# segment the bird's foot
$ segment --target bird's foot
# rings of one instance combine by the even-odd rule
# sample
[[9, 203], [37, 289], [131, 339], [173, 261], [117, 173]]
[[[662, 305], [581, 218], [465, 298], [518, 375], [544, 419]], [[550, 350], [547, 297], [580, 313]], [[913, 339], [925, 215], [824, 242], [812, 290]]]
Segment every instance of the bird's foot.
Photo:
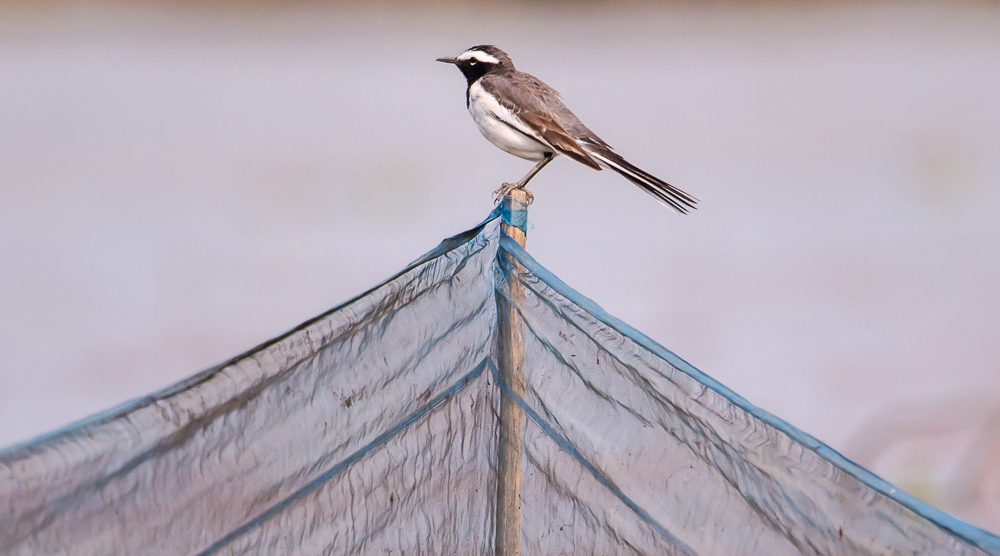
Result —
[[495, 196], [495, 203], [499, 203], [502, 199], [504, 197], [510, 194], [511, 191], [519, 186], [519, 184], [503, 183], [502, 186], [493, 192]]
[[501, 188], [499, 188], [492, 193], [495, 195], [495, 203], [499, 203], [502, 199], [504, 197], [508, 195], [515, 189], [521, 189], [527, 196], [526, 204], [529, 205], [533, 203], [534, 195], [524, 187], [524, 184], [518, 183], [510, 184], [512, 183], [504, 183]]

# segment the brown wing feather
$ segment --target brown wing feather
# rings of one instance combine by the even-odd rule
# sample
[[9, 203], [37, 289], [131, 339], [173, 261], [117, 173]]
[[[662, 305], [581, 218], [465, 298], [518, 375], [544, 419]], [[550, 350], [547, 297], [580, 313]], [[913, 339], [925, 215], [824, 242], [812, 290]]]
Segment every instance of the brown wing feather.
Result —
[[517, 72], [498, 76], [487, 75], [480, 80], [481, 86], [497, 99], [499, 103], [515, 115], [531, 130], [560, 153], [597, 170], [602, 170], [601, 166], [585, 152], [574, 136], [562, 125], [550, 107], [555, 103], [569, 113], [558, 97], [558, 93], [534, 77], [524, 73]]

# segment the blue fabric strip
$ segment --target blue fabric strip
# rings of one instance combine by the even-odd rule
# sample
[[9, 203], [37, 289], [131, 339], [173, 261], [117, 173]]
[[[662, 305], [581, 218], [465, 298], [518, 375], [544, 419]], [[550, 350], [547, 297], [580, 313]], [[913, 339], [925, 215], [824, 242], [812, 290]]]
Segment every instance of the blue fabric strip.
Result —
[[218, 365], [202, 371], [186, 379], [145, 396], [124, 402], [114, 407], [89, 416], [55, 431], [43, 434], [32, 439], [0, 449], [0, 460], [11, 460], [21, 457], [28, 457], [31, 451], [41, 443], [57, 441], [70, 435], [85, 427], [112, 421], [122, 417], [142, 407], [148, 406], [191, 388], [210, 379], [218, 371], [263, 349], [278, 342], [362, 298], [420, 265], [442, 256], [475, 238], [488, 223], [501, 216], [501, 207], [498, 206], [478, 225], [466, 231], [444, 240], [436, 247], [408, 265], [402, 270], [375, 286], [280, 335]]
[[512, 196], [505, 196], [498, 207], [501, 217], [506, 224], [519, 228], [527, 234], [527, 206], [529, 205], [515, 201]]
[[947, 531], [977, 546], [994, 551], [1000, 551], [1000, 537], [958, 519], [909, 495], [801, 430], [751, 403], [629, 325], [609, 314], [593, 301], [576, 291], [538, 263], [519, 245], [508, 237], [501, 235], [500, 242], [501, 249], [512, 256], [540, 280], [608, 326], [616, 330], [636, 343], [724, 397], [734, 404], [818, 454], [839, 469]]
[[558, 444], [561, 449], [576, 460], [599, 482], [639, 517], [677, 548], [689, 556], [698, 556], [694, 550], [672, 534], [646, 511], [629, 497], [600, 469], [581, 454], [570, 441], [561, 435], [548, 423], [531, 408], [525, 402], [520, 396], [511, 389], [501, 376], [497, 367], [490, 360], [489, 367], [504, 395], [509, 397], [515, 401], [536, 425]]
[[264, 523], [303, 497], [319, 488], [373, 450], [379, 447], [442, 404], [446, 399], [460, 391], [481, 374], [488, 364], [493, 365], [487, 357], [475, 368], [455, 383], [373, 440], [310, 481], [305, 485], [251, 520], [231, 532], [198, 554], [198, 556], [208, 556], [217, 552], [241, 536]]

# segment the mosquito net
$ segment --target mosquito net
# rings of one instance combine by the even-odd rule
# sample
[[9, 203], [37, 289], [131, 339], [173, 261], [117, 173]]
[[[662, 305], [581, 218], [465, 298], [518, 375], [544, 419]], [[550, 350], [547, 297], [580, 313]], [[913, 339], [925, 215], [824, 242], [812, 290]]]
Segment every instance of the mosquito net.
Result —
[[[450, 239], [383, 284], [273, 340], [176, 385], [0, 454], [0, 554], [363, 554], [368, 555], [493, 554], [495, 549], [498, 435], [501, 398], [513, 400], [525, 415], [519, 552], [526, 555], [711, 554], [1000, 554], [1000, 539], [914, 500], [800, 431], [752, 405], [566, 286], [501, 232], [496, 213], [481, 226]], [[499, 371], [498, 303], [515, 307], [523, 325], [524, 395], [516, 394]]]

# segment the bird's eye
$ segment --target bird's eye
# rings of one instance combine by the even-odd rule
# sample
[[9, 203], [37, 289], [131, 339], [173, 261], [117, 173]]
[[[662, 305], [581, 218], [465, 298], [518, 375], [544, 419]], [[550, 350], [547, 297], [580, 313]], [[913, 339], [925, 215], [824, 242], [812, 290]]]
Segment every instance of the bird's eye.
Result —
[[469, 62], [470, 65], [476, 65], [478, 61], [475, 59], [471, 59]]

